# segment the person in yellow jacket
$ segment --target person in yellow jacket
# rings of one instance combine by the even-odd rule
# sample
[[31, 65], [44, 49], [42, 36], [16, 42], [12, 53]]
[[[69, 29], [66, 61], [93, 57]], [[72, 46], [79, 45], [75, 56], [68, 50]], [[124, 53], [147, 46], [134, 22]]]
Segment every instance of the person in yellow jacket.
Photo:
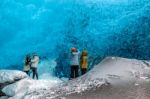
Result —
[[88, 52], [85, 50], [84, 50], [81, 55], [80, 59], [80, 63], [81, 73], [83, 75], [87, 72], [88, 66]]
[[29, 75], [31, 63], [31, 60], [30, 55], [27, 55], [24, 61], [24, 72], [28, 75]]

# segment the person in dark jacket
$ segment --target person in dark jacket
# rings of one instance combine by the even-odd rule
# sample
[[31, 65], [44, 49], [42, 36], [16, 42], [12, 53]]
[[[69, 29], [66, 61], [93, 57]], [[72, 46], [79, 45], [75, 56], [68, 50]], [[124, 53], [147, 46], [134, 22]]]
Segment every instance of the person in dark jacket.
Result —
[[28, 54], [25, 59], [24, 62], [24, 72], [28, 75], [29, 75], [31, 63], [31, 59], [29, 54]]

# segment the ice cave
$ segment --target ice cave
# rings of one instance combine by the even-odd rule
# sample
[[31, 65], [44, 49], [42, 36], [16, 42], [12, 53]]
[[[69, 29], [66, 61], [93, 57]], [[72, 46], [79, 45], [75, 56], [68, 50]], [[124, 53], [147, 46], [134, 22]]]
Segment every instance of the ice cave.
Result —
[[[76, 47], [80, 50], [87, 49], [89, 53], [89, 58], [90, 68], [101, 61], [101, 60], [107, 56], [116, 56], [129, 58], [144, 59], [150, 59], [150, 52], [149, 48], [150, 36], [150, 0], [27, 0], [1, 0], [0, 3], [0, 69], [22, 69], [22, 62], [24, 58], [27, 53], [37, 52], [42, 60], [46, 61], [47, 59], [50, 60], [50, 63], [43, 63], [43, 69], [46, 68], [45, 64], [51, 64], [51, 67], [47, 67], [62, 75], [58, 76], [67, 76], [68, 66], [68, 58], [70, 51], [70, 47]], [[56, 67], [51, 63], [52, 61], [57, 63], [57, 69], [53, 68]]]
[[[88, 63], [89, 65], [89, 71], [101, 62], [107, 57], [119, 57], [131, 59], [144, 60], [150, 60], [150, 0], [0, 0], [0, 70], [16, 70], [23, 71], [23, 63], [24, 59], [27, 54], [37, 53], [40, 58], [40, 62], [39, 66], [38, 71], [40, 75], [40, 79], [48, 80], [52, 79], [57, 81], [61, 78], [64, 82], [70, 75], [70, 67], [69, 60], [70, 52], [72, 47], [76, 47], [80, 51], [85, 49], [88, 51], [89, 59]], [[29, 97], [25, 98], [17, 98], [20, 99], [30, 99]], [[70, 98], [58, 98], [61, 99], [72, 99]], [[148, 64], [147, 61], [143, 63]], [[17, 99], [16, 97], [11, 99]], [[80, 99], [79, 97], [74, 99]], [[147, 97], [142, 99], [148, 99]], [[38, 98], [41, 99], [46, 99], [44, 98]], [[37, 98], [30, 98], [35, 99]]]

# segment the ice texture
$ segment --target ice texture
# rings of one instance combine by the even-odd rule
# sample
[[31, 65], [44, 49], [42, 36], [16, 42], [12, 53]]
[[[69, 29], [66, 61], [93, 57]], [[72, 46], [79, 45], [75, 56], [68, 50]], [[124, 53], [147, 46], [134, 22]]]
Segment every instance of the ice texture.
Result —
[[3, 83], [10, 83], [23, 79], [28, 77], [27, 74], [21, 71], [13, 70], [0, 70], [0, 81], [1, 85]]
[[32, 0], [28, 1], [24, 0], [1, 0], [0, 3], [0, 68], [13, 69], [22, 69], [23, 59], [27, 53], [37, 52], [41, 58], [49, 58], [56, 59], [58, 64], [58, 68], [57, 72], [63, 76], [68, 76], [67, 72], [69, 69], [65, 69], [68, 65], [68, 58], [71, 47], [76, 47], [80, 50], [87, 49], [89, 52], [90, 69], [96, 64], [100, 62], [104, 57], [109, 56], [118, 56], [131, 58], [144, 59], [150, 59], [149, 54], [150, 52], [149, 47], [150, 35], [149, 37], [150, 29], [150, 0]]

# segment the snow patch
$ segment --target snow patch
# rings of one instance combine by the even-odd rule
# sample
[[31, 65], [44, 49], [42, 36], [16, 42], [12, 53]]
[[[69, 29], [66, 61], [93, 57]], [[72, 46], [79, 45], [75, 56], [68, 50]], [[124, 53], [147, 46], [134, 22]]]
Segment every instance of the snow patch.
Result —
[[13, 70], [0, 70], [0, 83], [13, 82], [17, 80], [24, 79], [22, 78], [26, 78], [29, 76], [25, 75], [27, 74], [21, 71]]
[[8, 96], [13, 97], [13, 99], [21, 99], [26, 93], [39, 90], [45, 90], [51, 87], [53, 87], [59, 83], [63, 82], [62, 81], [57, 79], [55, 80], [33, 80], [26, 78], [28, 79], [24, 79], [20, 81], [13, 84], [9, 85], [5, 87], [4, 87], [2, 91]]

